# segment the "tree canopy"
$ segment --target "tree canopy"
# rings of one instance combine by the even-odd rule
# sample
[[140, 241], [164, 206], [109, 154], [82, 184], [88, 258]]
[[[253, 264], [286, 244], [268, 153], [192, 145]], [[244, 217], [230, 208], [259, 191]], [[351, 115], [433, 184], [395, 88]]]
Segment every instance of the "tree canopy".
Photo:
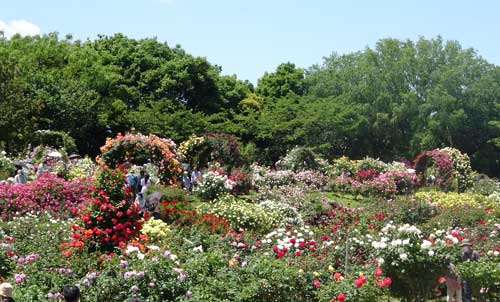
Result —
[[333, 54], [323, 59], [323, 63], [303, 69], [290, 62], [279, 65], [275, 71], [265, 73], [255, 86], [234, 76], [222, 75], [220, 67], [211, 63], [205, 58], [190, 55], [179, 46], [172, 47], [153, 38], [133, 39], [120, 34], [99, 37], [94, 40], [81, 41], [51, 33], [45, 36], [0, 38], [0, 144], [10, 153], [22, 151], [31, 141], [36, 130], [62, 131], [74, 138], [80, 153], [96, 155], [107, 136], [135, 128], [139, 131], [171, 138], [179, 142], [192, 135], [212, 131], [234, 132], [252, 150], [259, 161], [269, 163], [277, 160], [296, 145], [305, 146], [330, 159], [343, 155], [355, 158], [370, 156], [388, 160], [413, 157], [422, 150], [451, 146], [470, 155], [474, 168], [491, 175], [500, 176], [500, 67], [487, 62], [472, 49], [463, 49], [457, 41], [446, 41], [440, 38], [413, 40], [381, 39], [374, 47], [343, 55]]

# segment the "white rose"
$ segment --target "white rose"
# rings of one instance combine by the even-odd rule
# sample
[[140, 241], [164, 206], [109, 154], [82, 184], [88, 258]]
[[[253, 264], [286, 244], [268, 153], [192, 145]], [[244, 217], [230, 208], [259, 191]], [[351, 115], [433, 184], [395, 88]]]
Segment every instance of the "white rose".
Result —
[[399, 255], [399, 257], [402, 261], [406, 261], [408, 259], [408, 255], [405, 253], [403, 253]]
[[423, 240], [422, 244], [421, 245], [422, 248], [425, 249], [429, 249], [432, 245], [432, 243], [431, 242], [427, 240]]

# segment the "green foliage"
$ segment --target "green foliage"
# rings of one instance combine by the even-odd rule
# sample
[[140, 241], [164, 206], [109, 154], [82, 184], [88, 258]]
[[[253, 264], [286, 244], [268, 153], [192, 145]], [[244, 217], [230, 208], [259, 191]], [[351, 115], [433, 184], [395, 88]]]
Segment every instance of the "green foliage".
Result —
[[[395, 221], [399, 223], [418, 224], [422, 224], [436, 216], [439, 212], [436, 206], [432, 205], [428, 201], [424, 201], [405, 196], [403, 197], [399, 197], [395, 200], [389, 206], [395, 210]], [[435, 227], [439, 227], [438, 223]], [[445, 220], [443, 218], [443, 223]]]
[[486, 221], [490, 215], [487, 211], [482, 208], [477, 208], [465, 206], [459, 206], [449, 209], [435, 209], [435, 215], [431, 218], [427, 220], [425, 225], [428, 229], [439, 228], [445, 225], [450, 225], [451, 227], [472, 228], [477, 227], [480, 221]]
[[[0, 251], [0, 281], [2, 278], [4, 279], [9, 275], [14, 266], [14, 264], [12, 260], [8, 257], [9, 248], [5, 247], [2, 247]], [[5, 235], [0, 228], [0, 236], [4, 239]]]
[[258, 84], [256, 89], [256, 93], [261, 96], [275, 98], [286, 97], [288, 94], [303, 95], [305, 91], [304, 78], [304, 72], [301, 68], [296, 68], [295, 64], [291, 63], [285, 63], [278, 66], [275, 72], [271, 73], [266, 73], [258, 80]]
[[5, 151], [1, 151], [0, 154], [0, 179], [2, 180], [6, 179], [11, 176], [15, 174], [15, 168], [14, 163], [11, 159], [6, 156]]
[[500, 297], [500, 268], [497, 261], [489, 260], [479, 260], [481, 261], [464, 262], [457, 265], [457, 267], [463, 280], [467, 280], [471, 285], [475, 296], [479, 296], [479, 290], [484, 289], [481, 295], [489, 300], [494, 301], [498, 300]]
[[475, 193], [480, 194], [487, 196], [488, 196], [496, 192], [500, 192], [500, 182], [496, 179], [485, 176], [474, 182], [470, 191]]
[[148, 195], [156, 191], [160, 191], [162, 195], [161, 196], [161, 200], [173, 201], [182, 202], [186, 202], [193, 199], [193, 197], [187, 194], [183, 189], [176, 186], [149, 185], [145, 195]]
[[456, 206], [464, 206], [480, 208], [487, 207], [494, 208], [498, 208], [500, 205], [490, 200], [486, 197], [482, 195], [478, 194], [470, 193], [460, 193], [450, 192], [446, 193], [444, 192], [437, 191], [433, 192], [418, 192], [414, 195], [416, 199], [422, 201], [432, 203], [445, 208], [452, 208]]
[[65, 132], [61, 131], [41, 130], [37, 130], [31, 142], [33, 147], [40, 145], [50, 146], [56, 148], [63, 148], [68, 153], [76, 152], [77, 150], [75, 140]]
[[186, 264], [188, 273], [194, 277], [193, 295], [189, 301], [237, 301], [241, 302], [260, 301], [274, 301], [278, 302], [299, 301], [314, 301], [310, 292], [310, 284], [304, 275], [300, 275], [298, 269], [289, 265], [285, 262], [262, 255], [255, 255], [246, 266], [227, 267], [227, 258], [220, 250], [212, 249], [205, 253], [193, 255]]

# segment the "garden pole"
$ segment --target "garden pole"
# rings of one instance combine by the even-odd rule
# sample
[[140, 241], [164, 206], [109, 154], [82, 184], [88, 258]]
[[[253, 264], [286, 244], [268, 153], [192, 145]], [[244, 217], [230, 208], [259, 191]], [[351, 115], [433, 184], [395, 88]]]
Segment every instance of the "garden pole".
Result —
[[346, 240], [345, 257], [345, 275], [347, 278], [348, 272], [348, 266], [349, 250], [349, 236], [347, 231], [346, 236]]

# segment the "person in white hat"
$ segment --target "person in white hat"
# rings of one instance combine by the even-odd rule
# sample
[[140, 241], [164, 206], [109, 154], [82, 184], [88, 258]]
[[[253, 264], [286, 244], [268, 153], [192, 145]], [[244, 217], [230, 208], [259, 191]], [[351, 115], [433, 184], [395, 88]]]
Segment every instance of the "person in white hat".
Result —
[[11, 284], [9, 283], [3, 283], [1, 284], [0, 285], [0, 301], [3, 302], [14, 302], [13, 295], [13, 288]]

